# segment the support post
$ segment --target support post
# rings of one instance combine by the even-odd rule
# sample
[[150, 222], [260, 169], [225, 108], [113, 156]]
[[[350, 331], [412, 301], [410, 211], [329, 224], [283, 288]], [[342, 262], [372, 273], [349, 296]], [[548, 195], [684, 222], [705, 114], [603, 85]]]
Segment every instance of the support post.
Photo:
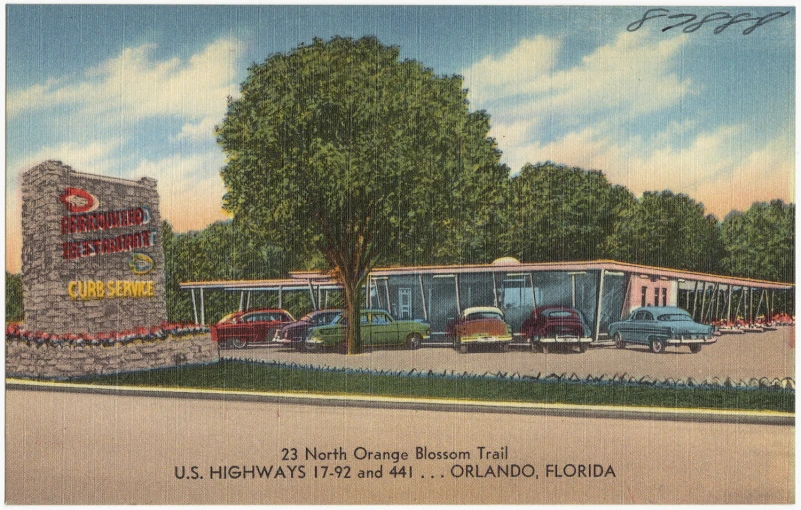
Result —
[[495, 272], [492, 272], [491, 275], [492, 276], [493, 288], [494, 306], [497, 308], [499, 305], [498, 292], [496, 278]]
[[760, 293], [760, 297], [755, 313], [757, 319], [760, 309], [762, 305], [763, 299], [766, 293], [766, 289], [765, 291], [764, 288], [762, 293]]
[[533, 272], [530, 272], [529, 274], [531, 285], [532, 299], [532, 303], [533, 309], [535, 309], [537, 305], [536, 300], [536, 296], [534, 283], [533, 276]]
[[[620, 321], [624, 319], [624, 311], [627, 312], [630, 307], [631, 309], [631, 292], [633, 277], [630, 273], [624, 273], [626, 278], [626, 284], [625, 291], [619, 317]], [[689, 298], [688, 296], [688, 304], [689, 302]], [[687, 295], [689, 296], [689, 293]]]
[[200, 307], [201, 321], [201, 325], [205, 326], [205, 317], [204, 296], [204, 292], [202, 286], [200, 289]]
[[704, 316], [706, 300], [707, 288], [707, 282], [704, 282], [703, 285], [702, 298], [699, 322], [704, 322]]
[[391, 306], [391, 299], [388, 282], [388, 277], [384, 280], [385, 286], [385, 292], [387, 300], [387, 310], [392, 317], [393, 316]]
[[308, 281], [307, 279], [308, 287], [309, 287], [310, 297], [312, 301], [313, 309], [317, 311], [317, 304], [315, 298], [313, 287], [310, 278]]
[[460, 294], [459, 283], [459, 278], [458, 274], [455, 274], [454, 277], [456, 294], [457, 314], [461, 314]]
[[770, 302], [770, 308], [769, 306], [770, 317], [769, 319], [772, 324], [774, 315], [775, 297], [775, 289], [771, 289]]
[[605, 271], [604, 269], [601, 269], [598, 288], [598, 292], [596, 308], [594, 331], [594, 336], [593, 341], [597, 342], [599, 338], [600, 332], [600, 325], [601, 313], [603, 290]]
[[194, 287], [191, 291], [193, 308], [194, 316], [194, 323], [196, 324], [200, 323], [198, 321], [198, 313], [196, 299], [195, 295], [195, 291]]
[[576, 306], [576, 274], [571, 274], [571, 304], [574, 309]]
[[425, 293], [423, 282], [423, 275], [419, 273], [419, 281], [421, 293], [423, 308], [424, 319], [428, 322], [428, 311]]
[[731, 321], [731, 303], [733, 295], [733, 285], [729, 284], [728, 285], [727, 310], [727, 321], [730, 325]]

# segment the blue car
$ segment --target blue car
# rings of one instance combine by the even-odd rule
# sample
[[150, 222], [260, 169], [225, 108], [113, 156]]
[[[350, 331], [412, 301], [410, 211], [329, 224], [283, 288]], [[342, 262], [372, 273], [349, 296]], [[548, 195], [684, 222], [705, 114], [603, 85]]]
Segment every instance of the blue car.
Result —
[[627, 319], [609, 325], [609, 334], [614, 338], [616, 347], [622, 349], [629, 343], [649, 346], [653, 353], [664, 353], [667, 346], [688, 346], [692, 354], [700, 351], [702, 346], [714, 343], [716, 339], [713, 335], [713, 326], [696, 323], [687, 311], [677, 307], [667, 306], [648, 306], [635, 309]]

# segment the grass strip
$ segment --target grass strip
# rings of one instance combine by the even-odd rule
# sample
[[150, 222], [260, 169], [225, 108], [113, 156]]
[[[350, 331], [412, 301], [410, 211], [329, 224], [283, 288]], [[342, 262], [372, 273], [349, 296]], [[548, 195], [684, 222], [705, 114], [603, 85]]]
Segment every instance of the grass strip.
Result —
[[227, 390], [360, 395], [458, 399], [481, 401], [494, 401], [675, 408], [730, 410], [766, 410], [794, 413], [795, 391], [771, 389], [658, 387], [620, 383], [592, 384], [584, 382], [547, 382], [531, 380], [454, 376], [416, 376], [361, 374], [230, 360], [223, 360], [214, 364], [171, 368], [112, 375], [76, 378], [71, 381], [91, 384]]

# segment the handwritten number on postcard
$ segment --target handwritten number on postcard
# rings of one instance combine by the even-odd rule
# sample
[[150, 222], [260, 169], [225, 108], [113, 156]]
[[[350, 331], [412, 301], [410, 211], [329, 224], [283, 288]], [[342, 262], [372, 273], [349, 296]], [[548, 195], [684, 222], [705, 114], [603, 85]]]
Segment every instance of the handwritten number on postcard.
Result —
[[692, 33], [701, 28], [704, 24], [724, 20], [729, 20], [713, 29], [713, 34], [719, 34], [730, 26], [740, 23], [755, 22], [744, 30], [742, 35], [748, 35], [761, 26], [787, 15], [791, 11], [781, 12], [775, 12], [759, 17], [752, 17], [751, 13], [741, 13], [733, 16], [725, 12], [715, 12], [707, 15], [697, 21], [698, 15], [685, 13], [668, 15], [670, 10], [662, 8], [648, 9], [641, 19], [628, 25], [627, 30], [631, 32], [638, 31], [648, 20], [664, 17], [668, 20], [675, 20], [679, 22], [669, 24], [662, 28], [662, 32], [683, 26], [683, 33]]

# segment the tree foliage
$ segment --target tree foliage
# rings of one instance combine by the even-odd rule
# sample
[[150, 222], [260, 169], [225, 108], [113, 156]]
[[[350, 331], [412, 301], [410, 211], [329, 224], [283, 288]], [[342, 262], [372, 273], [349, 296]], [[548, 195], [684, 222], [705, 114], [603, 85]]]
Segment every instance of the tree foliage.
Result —
[[22, 321], [24, 317], [23, 294], [22, 274], [13, 274], [6, 271], [5, 276], [5, 323]]
[[685, 195], [666, 190], [661, 192], [646, 192], [627, 209], [623, 211], [612, 235], [607, 239], [606, 250], [610, 257], [622, 261], [646, 265], [716, 273], [723, 251], [717, 219], [712, 215], [705, 215], [704, 206]]
[[785, 204], [780, 200], [774, 200], [769, 203], [754, 203], [746, 213], [734, 212], [727, 215], [721, 226], [722, 238], [726, 253], [721, 262], [722, 270], [730, 274], [752, 278], [786, 282], [794, 282], [795, 214], [795, 204]]
[[[277, 278], [284, 274], [297, 263], [282, 249], [272, 245], [261, 244], [248, 235], [238, 230], [231, 221], [215, 222], [199, 232], [174, 233], [170, 224], [165, 221], [162, 225], [165, 255], [165, 273], [168, 319], [172, 322], [194, 322], [194, 312], [191, 293], [180, 289], [180, 282], [220, 280], [247, 280]], [[206, 322], [212, 323], [239, 307], [241, 294], [214, 292], [204, 295]], [[309, 298], [299, 295], [287, 295], [283, 304], [294, 313], [304, 312], [309, 306]], [[277, 306], [276, 297], [257, 292], [251, 304], [251, 308], [259, 306]]]
[[541, 261], [594, 260], [603, 257], [602, 249], [605, 239], [612, 233], [621, 211], [630, 207], [634, 200], [630, 192], [622, 186], [611, 185], [601, 172], [571, 168], [547, 162], [543, 164], [526, 165], [519, 174], [511, 179], [507, 202], [504, 228], [496, 234], [507, 254], [528, 262]]
[[[482, 259], [493, 244], [488, 236], [494, 229], [493, 209], [500, 207], [508, 170], [499, 163], [500, 154], [493, 139], [488, 138], [489, 120], [486, 112], [470, 112], [460, 76], [439, 77], [415, 61], [399, 59], [399, 48], [382, 45], [372, 36], [356, 40], [336, 37], [327, 42], [317, 39], [286, 54], [275, 54], [260, 65], [253, 65], [241, 89], [241, 99], [229, 101], [228, 111], [218, 131], [218, 140], [229, 160], [221, 172], [227, 189], [223, 206], [233, 214], [237, 225], [259, 239], [271, 241], [297, 254], [319, 253], [342, 284], [351, 325], [358, 322], [360, 287], [375, 263], [425, 263], [446, 260], [456, 261]], [[348, 330], [348, 352], [360, 352], [359, 327]]]

